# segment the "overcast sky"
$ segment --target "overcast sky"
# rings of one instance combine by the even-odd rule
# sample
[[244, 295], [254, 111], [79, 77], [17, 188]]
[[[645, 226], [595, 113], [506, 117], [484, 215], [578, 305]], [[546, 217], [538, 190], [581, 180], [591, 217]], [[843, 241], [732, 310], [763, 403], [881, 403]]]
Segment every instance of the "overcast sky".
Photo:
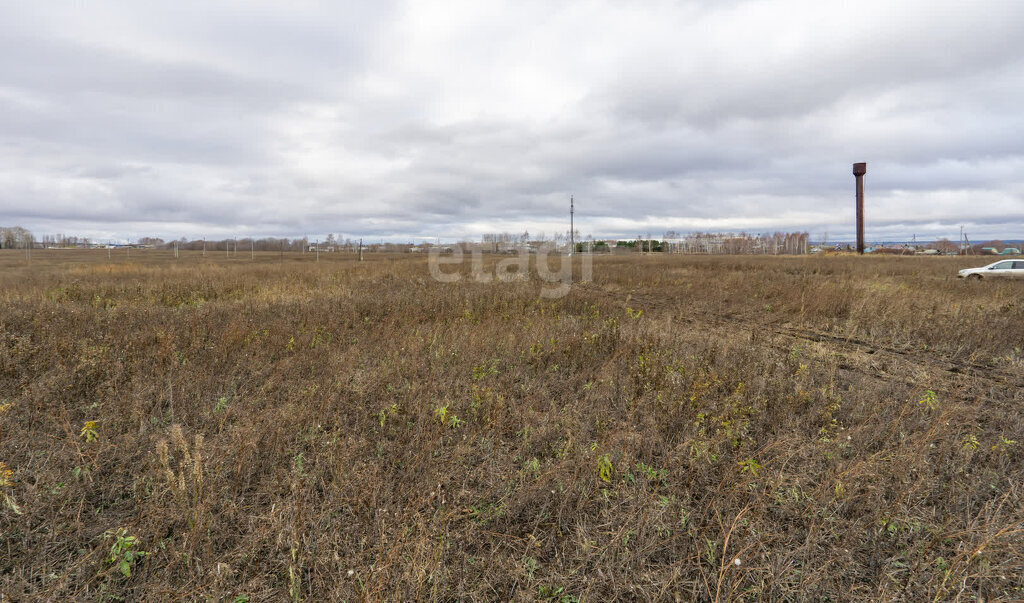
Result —
[[461, 238], [499, 231], [566, 232], [569, 195], [575, 195], [579, 230], [603, 238], [675, 231], [809, 231], [813, 238], [850, 239], [855, 231], [853, 162], [866, 161], [866, 218], [868, 240], [957, 237], [962, 223], [973, 239], [1024, 238], [1024, 0], [751, 0], [498, 1], [494, 0], [291, 2], [0, 1], [0, 225], [23, 225], [37, 235], [63, 233], [103, 238], [339, 235], [403, 241], [424, 237]]

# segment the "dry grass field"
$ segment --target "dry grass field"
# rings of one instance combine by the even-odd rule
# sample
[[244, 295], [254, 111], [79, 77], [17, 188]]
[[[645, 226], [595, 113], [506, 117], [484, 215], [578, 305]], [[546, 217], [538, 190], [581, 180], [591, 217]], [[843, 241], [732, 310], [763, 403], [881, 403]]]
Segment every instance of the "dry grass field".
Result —
[[508, 283], [434, 282], [421, 257], [298, 255], [198, 253], [120, 251], [72, 251], [0, 252], [0, 591], [11, 600], [194, 600], [198, 601], [365, 600], [670, 601], [783, 600], [1011, 600], [1024, 598], [1024, 282], [961, 282], [955, 269], [985, 262], [971, 258], [741, 257], [598, 257], [591, 280], [559, 299], [541, 299], [537, 279]]

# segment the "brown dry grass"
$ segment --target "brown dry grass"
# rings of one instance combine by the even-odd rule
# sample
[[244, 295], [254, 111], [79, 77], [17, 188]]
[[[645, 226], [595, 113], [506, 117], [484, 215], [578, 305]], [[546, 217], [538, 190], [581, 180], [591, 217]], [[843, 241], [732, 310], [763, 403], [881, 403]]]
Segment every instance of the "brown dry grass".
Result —
[[[1018, 599], [1024, 596], [1022, 368], [1024, 364], [1024, 283], [964, 283], [952, 278], [963, 258], [772, 258], [608, 257], [595, 260], [594, 279], [558, 301], [538, 298], [538, 282], [441, 284], [430, 280], [423, 258], [375, 257], [361, 264], [346, 256], [257, 254], [257, 260], [141, 251], [108, 263], [105, 252], [35, 252], [30, 266], [17, 251], [0, 254], [0, 411], [0, 459], [12, 472], [0, 501], [0, 591], [13, 599], [88, 599], [283, 600], [734, 600]], [[125, 578], [108, 559], [113, 542], [104, 532], [124, 527], [147, 553]], [[96, 421], [94, 441], [81, 435], [85, 422]]]

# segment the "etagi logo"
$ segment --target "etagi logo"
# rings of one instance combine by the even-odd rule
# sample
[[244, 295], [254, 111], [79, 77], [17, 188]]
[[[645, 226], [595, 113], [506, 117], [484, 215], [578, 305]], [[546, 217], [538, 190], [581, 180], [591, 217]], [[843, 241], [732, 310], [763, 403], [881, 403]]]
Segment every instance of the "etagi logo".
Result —
[[[487, 272], [484, 267], [482, 248], [470, 249], [470, 278], [476, 283], [528, 281], [532, 265], [542, 283], [540, 294], [542, 298], [557, 299], [568, 294], [573, 283], [573, 256], [557, 251], [553, 244], [548, 243], [540, 246], [534, 251], [524, 248], [517, 250], [514, 255], [496, 262], [492, 272]], [[432, 246], [428, 255], [428, 266], [432, 278], [438, 282], [449, 283], [458, 282], [464, 278], [462, 267], [465, 261], [465, 253], [459, 245], [445, 248]], [[578, 253], [580, 269], [579, 283], [592, 281], [593, 256], [589, 253]], [[448, 271], [442, 270], [442, 266], [459, 266], [457, 270]], [[553, 256], [558, 268], [552, 271], [550, 263]]]

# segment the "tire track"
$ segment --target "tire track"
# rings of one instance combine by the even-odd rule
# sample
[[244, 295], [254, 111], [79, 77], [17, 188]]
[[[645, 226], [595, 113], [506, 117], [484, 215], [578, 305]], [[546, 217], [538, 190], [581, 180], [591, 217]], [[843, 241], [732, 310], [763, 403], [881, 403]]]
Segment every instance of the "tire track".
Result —
[[[954, 359], [934, 351], [925, 352], [903, 349], [890, 345], [811, 329], [806, 327], [772, 324], [735, 316], [723, 315], [711, 315], [695, 316], [683, 314], [681, 307], [665, 297], [635, 291], [623, 292], [609, 291], [593, 284], [586, 284], [576, 286], [586, 294], [610, 298], [623, 305], [639, 309], [650, 315], [667, 311], [676, 313], [673, 318], [695, 327], [707, 330], [722, 329], [732, 332], [744, 330], [751, 332], [764, 331], [783, 338], [824, 344], [834, 348], [840, 353], [874, 356], [928, 371], [938, 373], [954, 379], [971, 379], [999, 387], [1024, 388], [1024, 374], [996, 367]], [[866, 373], [863, 368], [845, 362], [839, 368]], [[891, 381], [899, 378], [885, 373], [868, 373], [875, 377]]]

